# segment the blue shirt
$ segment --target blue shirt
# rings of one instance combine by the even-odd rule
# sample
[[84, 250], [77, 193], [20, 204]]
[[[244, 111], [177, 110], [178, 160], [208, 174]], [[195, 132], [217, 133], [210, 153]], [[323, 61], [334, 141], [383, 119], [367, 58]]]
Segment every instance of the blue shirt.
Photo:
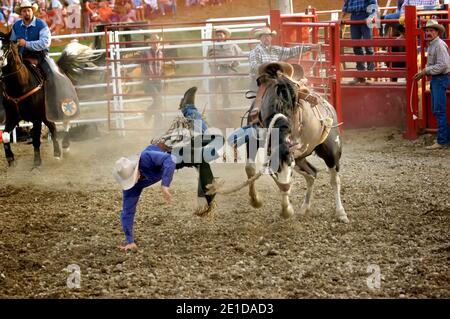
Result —
[[19, 53], [23, 54], [25, 50], [34, 51], [47, 51], [50, 46], [51, 42], [51, 35], [50, 31], [46, 22], [39, 18], [33, 17], [32, 21], [28, 26], [24, 24], [23, 20], [21, 19], [15, 22], [12, 28], [10, 39], [12, 41], [17, 41], [18, 39], [22, 39], [26, 40], [26, 46], [20, 48]]
[[366, 12], [368, 6], [371, 5], [377, 5], [377, 1], [375, 0], [346, 0], [343, 7], [342, 11], [348, 13], [362, 12]]
[[162, 149], [155, 145], [150, 145], [141, 153], [139, 163], [140, 179], [131, 189], [123, 191], [123, 209], [121, 215], [121, 220], [127, 243], [134, 243], [133, 230], [134, 219], [136, 211], [136, 207], [143, 189], [156, 183], [161, 180], [162, 187], [163, 186], [169, 187], [172, 180], [176, 164], [171, 154], [163, 151]]

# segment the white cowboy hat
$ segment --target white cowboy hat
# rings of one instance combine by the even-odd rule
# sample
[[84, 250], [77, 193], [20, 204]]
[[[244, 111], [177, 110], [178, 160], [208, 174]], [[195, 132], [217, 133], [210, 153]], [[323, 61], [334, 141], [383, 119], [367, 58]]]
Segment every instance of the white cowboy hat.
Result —
[[429, 19], [426, 24], [423, 28], [432, 28], [436, 30], [441, 34], [445, 32], [445, 27], [439, 24], [436, 20], [432, 19]]
[[23, 0], [20, 5], [16, 6], [14, 12], [20, 15], [22, 10], [23, 9], [28, 8], [32, 8], [34, 14], [35, 13], [38, 11], [39, 7], [37, 3], [32, 3], [32, 2], [27, 0]]
[[271, 30], [269, 27], [265, 27], [254, 31], [254, 37], [257, 39], [261, 39], [259, 38], [263, 35], [269, 35], [273, 36], [277, 35], [277, 32], [275, 30]]
[[114, 170], [113, 175], [116, 180], [121, 186], [123, 190], [127, 190], [132, 188], [137, 182], [139, 178], [139, 171], [138, 167], [139, 159], [139, 155], [128, 157], [122, 157], [116, 161]]
[[227, 36], [225, 37], [230, 37], [232, 32], [231, 31], [230, 29], [223, 27], [218, 27], [214, 28], [214, 33], [221, 32], [225, 34]]

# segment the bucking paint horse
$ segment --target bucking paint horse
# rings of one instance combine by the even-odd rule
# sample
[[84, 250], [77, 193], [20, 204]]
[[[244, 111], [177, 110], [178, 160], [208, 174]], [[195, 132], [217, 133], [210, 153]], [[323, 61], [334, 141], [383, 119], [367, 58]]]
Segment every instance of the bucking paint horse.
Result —
[[[339, 132], [336, 112], [332, 105], [308, 88], [301, 82], [293, 79], [293, 68], [290, 64], [282, 62], [263, 64], [259, 69], [258, 90], [249, 115], [248, 122], [255, 122], [259, 127], [267, 129], [264, 140], [264, 144], [266, 148], [266, 161], [264, 171], [256, 172], [255, 160], [257, 148], [250, 149], [247, 145], [247, 154], [246, 171], [248, 180], [239, 186], [226, 190], [222, 190], [216, 185], [209, 185], [209, 193], [227, 194], [249, 185], [250, 204], [256, 208], [261, 207], [262, 203], [254, 183], [263, 173], [269, 173], [281, 191], [281, 214], [282, 218], [288, 218], [294, 214], [294, 210], [289, 198], [291, 192], [292, 176], [294, 170], [305, 177], [307, 185], [307, 191], [299, 213], [302, 215], [310, 211], [314, 183], [317, 175], [317, 169], [306, 158], [315, 152], [323, 160], [329, 169], [331, 177], [330, 182], [334, 190], [337, 218], [344, 223], [349, 222], [341, 200], [339, 171], [340, 167], [339, 163], [342, 152], [342, 146]], [[278, 129], [278, 139], [275, 144], [270, 138], [273, 129]], [[274, 167], [273, 163], [279, 163]]]

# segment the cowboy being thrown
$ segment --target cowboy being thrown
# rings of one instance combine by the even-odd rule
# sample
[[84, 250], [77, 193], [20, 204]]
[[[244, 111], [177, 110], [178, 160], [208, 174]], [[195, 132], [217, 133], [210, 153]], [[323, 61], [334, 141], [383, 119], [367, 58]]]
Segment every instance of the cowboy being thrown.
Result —
[[[202, 215], [208, 213], [214, 206], [214, 195], [205, 195], [208, 190], [206, 186], [212, 183], [214, 178], [208, 161], [218, 158], [218, 149], [210, 142], [197, 148], [190, 138], [189, 145], [171, 142], [171, 137], [177, 137], [177, 132], [172, 130], [172, 134], [167, 134], [161, 138], [154, 140], [137, 156], [127, 158], [123, 157], [117, 161], [113, 174], [115, 178], [122, 187], [123, 193], [121, 220], [123, 231], [125, 235], [125, 243], [117, 248], [125, 251], [138, 249], [134, 237], [133, 226], [138, 202], [143, 189], [155, 184], [161, 181], [161, 193], [165, 201], [170, 203], [172, 199], [170, 187], [175, 169], [186, 167], [195, 167], [199, 172], [198, 199], [203, 202], [197, 214]], [[194, 103], [197, 87], [191, 87], [185, 94], [180, 104], [180, 109], [185, 119], [191, 122], [200, 122], [201, 132], [200, 138], [205, 140], [204, 135], [208, 135], [207, 127]], [[219, 135], [209, 135], [211, 141], [224, 139]], [[183, 151], [191, 152], [190, 160], [186, 160]], [[194, 159], [199, 155], [204, 159], [196, 163]], [[205, 153], [213, 154], [209, 159], [205, 161]], [[224, 145], [222, 141], [216, 145]]]
[[[16, 41], [19, 47], [19, 52], [25, 61], [38, 66], [45, 78], [46, 82], [45, 86], [47, 107], [51, 112], [60, 114], [63, 107], [63, 103], [71, 102], [78, 107], [79, 103], [74, 87], [68, 78], [60, 71], [53, 59], [48, 56], [48, 52], [51, 42], [51, 35], [50, 30], [45, 21], [34, 16], [38, 9], [38, 5], [27, 0], [23, 0], [19, 7], [15, 9], [21, 15], [21, 19], [15, 22], [12, 28], [10, 38], [11, 41]], [[53, 113], [54, 118], [63, 118], [64, 115], [59, 116]]]

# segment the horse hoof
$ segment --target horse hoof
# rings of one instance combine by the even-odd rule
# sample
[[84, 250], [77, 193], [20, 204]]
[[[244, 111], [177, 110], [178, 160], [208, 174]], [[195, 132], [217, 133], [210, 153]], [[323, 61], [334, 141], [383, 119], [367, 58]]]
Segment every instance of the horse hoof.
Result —
[[309, 212], [310, 214], [310, 207], [306, 205], [302, 205], [300, 209], [299, 214], [300, 216], [304, 216], [308, 214]]
[[344, 223], [349, 223], [349, 220], [346, 214], [344, 209], [343, 208], [341, 209], [336, 210], [336, 212], [338, 220]]
[[251, 198], [250, 201], [251, 206], [255, 208], [261, 208], [263, 203], [262, 202], [259, 198]]
[[70, 147], [66, 147], [68, 148], [63, 148], [63, 153], [65, 154], [69, 153], [70, 149]]
[[283, 207], [280, 215], [281, 215], [282, 218], [287, 219], [293, 216], [294, 214], [294, 210], [292, 204], [290, 204], [286, 207]]
[[198, 207], [194, 212], [195, 215], [199, 217], [204, 217], [208, 216], [212, 209], [211, 208], [209, 205], [206, 205], [202, 207]]
[[54, 156], [54, 159], [58, 161], [62, 160], [61, 159], [61, 157], [59, 156]]

